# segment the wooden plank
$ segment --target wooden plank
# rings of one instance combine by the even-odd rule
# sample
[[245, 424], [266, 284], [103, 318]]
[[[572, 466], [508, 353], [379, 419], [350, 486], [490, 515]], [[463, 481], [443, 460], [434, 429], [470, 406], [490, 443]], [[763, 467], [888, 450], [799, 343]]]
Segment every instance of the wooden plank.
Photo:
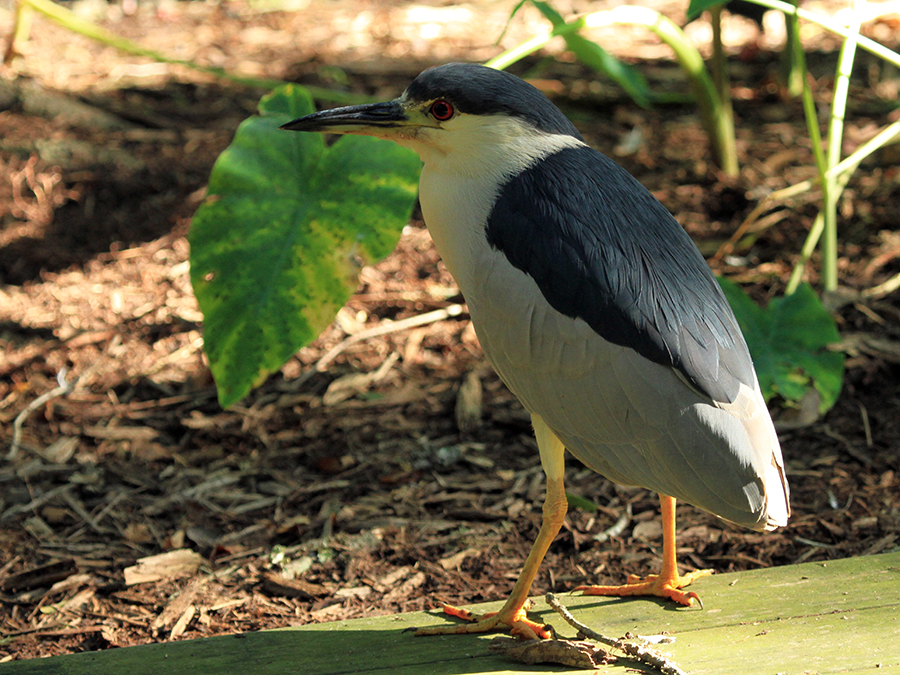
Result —
[[[714, 576], [697, 583], [706, 609], [682, 609], [654, 600], [564, 596], [560, 597], [580, 621], [605, 634], [619, 637], [627, 631], [646, 635], [668, 633], [677, 641], [659, 647], [691, 675], [786, 675], [848, 673], [859, 675], [900, 674], [900, 551], [876, 556]], [[537, 672], [624, 674], [633, 663], [624, 661], [595, 671], [579, 671], [550, 667], [517, 665], [486, 651], [491, 636], [449, 636], [416, 638], [402, 629], [444, 621], [438, 613], [428, 612], [306, 626], [298, 628], [153, 645], [1, 664], [1, 675], [189, 675], [261, 675], [295, 673], [306, 675], [338, 675], [358, 673], [409, 675], [511, 674]], [[556, 614], [546, 609], [535, 613], [554, 624], [564, 636], [573, 633]], [[478, 610], [497, 608], [500, 603], [489, 603]], [[547, 605], [537, 599], [538, 609]]]

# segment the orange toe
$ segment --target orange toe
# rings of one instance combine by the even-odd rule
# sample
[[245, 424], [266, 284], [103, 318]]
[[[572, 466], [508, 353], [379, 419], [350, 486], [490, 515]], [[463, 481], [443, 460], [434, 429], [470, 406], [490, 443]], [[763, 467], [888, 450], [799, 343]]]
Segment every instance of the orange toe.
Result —
[[496, 631], [509, 630], [512, 636], [524, 639], [549, 639], [552, 635], [548, 627], [527, 618], [525, 608], [510, 612], [494, 612], [483, 614], [476, 614], [471, 611], [445, 604], [442, 608], [444, 613], [467, 622], [463, 624], [449, 624], [419, 628], [413, 632], [417, 636], [481, 633]]
[[581, 591], [586, 595], [619, 596], [636, 596], [647, 595], [667, 598], [685, 606], [692, 606], [695, 599], [702, 609], [702, 601], [694, 591], [686, 592], [681, 589], [689, 585], [697, 578], [711, 575], [713, 570], [697, 570], [684, 575], [648, 575], [645, 579], [631, 575], [626, 584], [618, 586], [580, 586], [573, 590]]

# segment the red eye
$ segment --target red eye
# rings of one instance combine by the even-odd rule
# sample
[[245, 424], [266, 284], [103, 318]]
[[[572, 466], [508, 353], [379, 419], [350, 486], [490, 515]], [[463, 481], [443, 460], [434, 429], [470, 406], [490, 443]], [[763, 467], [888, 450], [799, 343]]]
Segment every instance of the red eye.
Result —
[[445, 121], [450, 119], [454, 114], [454, 108], [447, 100], [439, 99], [433, 103], [430, 109], [430, 112], [435, 119], [439, 121]]

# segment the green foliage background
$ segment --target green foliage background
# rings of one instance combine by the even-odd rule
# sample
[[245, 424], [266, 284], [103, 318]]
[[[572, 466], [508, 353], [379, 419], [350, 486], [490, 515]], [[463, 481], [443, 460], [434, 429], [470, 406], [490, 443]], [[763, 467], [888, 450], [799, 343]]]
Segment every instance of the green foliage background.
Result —
[[827, 346], [839, 341], [840, 337], [833, 318], [823, 306], [811, 286], [804, 283], [793, 294], [772, 299], [767, 307], [759, 307], [738, 285], [719, 277], [719, 282], [737, 318], [752, 355], [763, 395], [768, 400], [777, 395], [788, 402], [800, 402], [810, 387], [815, 387], [820, 396], [820, 412], [826, 411], [834, 405], [840, 392], [844, 373], [844, 354], [829, 350]]
[[209, 181], [209, 196], [194, 217], [190, 231], [192, 284], [204, 317], [205, 348], [223, 407], [238, 401], [304, 345], [315, 339], [327, 326], [357, 287], [359, 268], [391, 253], [415, 203], [420, 162], [415, 154], [390, 142], [363, 136], [345, 136], [328, 148], [322, 135], [281, 131], [278, 126], [314, 111], [312, 100], [301, 86], [285, 85], [260, 100], [260, 114], [241, 123], [233, 142], [216, 161]]

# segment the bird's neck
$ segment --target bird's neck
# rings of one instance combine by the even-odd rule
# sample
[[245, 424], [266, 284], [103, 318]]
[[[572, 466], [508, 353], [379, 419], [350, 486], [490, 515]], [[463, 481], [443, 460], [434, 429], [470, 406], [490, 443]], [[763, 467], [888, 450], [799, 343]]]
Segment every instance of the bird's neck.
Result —
[[478, 288], [474, 277], [491, 259], [485, 228], [494, 203], [502, 188], [511, 178], [540, 160], [565, 148], [584, 146], [583, 142], [571, 136], [541, 133], [513, 119], [501, 118], [490, 121], [472, 116], [468, 128], [436, 133], [426, 140], [407, 144], [418, 152], [424, 163], [420, 179], [420, 201], [424, 218], [439, 253], [465, 295], [471, 302]]

